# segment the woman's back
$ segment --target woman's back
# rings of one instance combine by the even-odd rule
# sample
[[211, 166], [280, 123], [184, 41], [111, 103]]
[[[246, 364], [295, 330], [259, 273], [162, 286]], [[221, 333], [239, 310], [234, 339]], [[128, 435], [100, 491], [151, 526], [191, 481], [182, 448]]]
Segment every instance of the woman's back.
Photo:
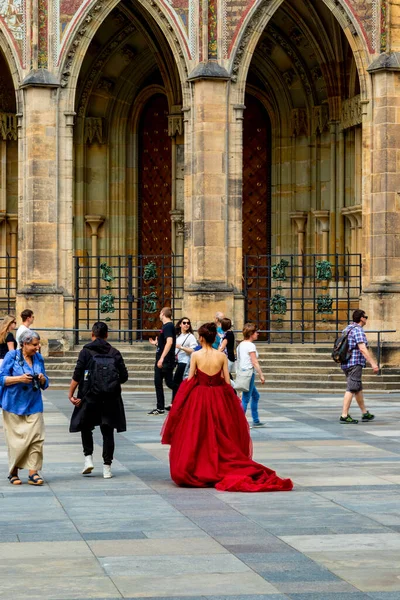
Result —
[[195, 361], [197, 369], [209, 376], [213, 376], [220, 372], [223, 368], [226, 358], [224, 354], [212, 348], [208, 347], [194, 353], [193, 357]]

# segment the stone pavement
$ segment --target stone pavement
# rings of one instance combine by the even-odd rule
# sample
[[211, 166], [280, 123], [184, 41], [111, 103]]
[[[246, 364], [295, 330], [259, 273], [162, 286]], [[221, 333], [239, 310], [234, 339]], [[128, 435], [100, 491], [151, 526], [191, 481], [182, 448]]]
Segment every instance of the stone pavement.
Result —
[[159, 445], [159, 431], [163, 419], [145, 414], [154, 403], [153, 395], [125, 394], [129, 431], [116, 436], [117, 446], [113, 480], [102, 479], [100, 446], [95, 449], [95, 470], [92, 476], [81, 477], [82, 457], [79, 434], [68, 434], [68, 420], [71, 410], [66, 393], [48, 391], [45, 395], [46, 437], [44, 475], [47, 484], [38, 489], [28, 485], [13, 487], [7, 482], [7, 462], [3, 434], [0, 432], [0, 597], [9, 600], [47, 600], [140, 598], [234, 600], [400, 600], [400, 395], [369, 396], [368, 406], [377, 416], [376, 422], [345, 427], [338, 423], [342, 398], [282, 394], [262, 395], [260, 418], [268, 422], [265, 429], [252, 430], [255, 458], [295, 481], [295, 491], [288, 493], [251, 494], [221, 493], [211, 489], [178, 489], [169, 479], [168, 448]]

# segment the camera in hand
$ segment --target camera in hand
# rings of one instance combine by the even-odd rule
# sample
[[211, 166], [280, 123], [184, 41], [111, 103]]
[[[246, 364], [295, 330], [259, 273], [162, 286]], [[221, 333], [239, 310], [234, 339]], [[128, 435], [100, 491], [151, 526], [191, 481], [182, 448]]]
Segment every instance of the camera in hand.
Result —
[[32, 387], [33, 391], [38, 391], [40, 388], [40, 383], [39, 376], [38, 374], [34, 374], [33, 376], [32, 374]]

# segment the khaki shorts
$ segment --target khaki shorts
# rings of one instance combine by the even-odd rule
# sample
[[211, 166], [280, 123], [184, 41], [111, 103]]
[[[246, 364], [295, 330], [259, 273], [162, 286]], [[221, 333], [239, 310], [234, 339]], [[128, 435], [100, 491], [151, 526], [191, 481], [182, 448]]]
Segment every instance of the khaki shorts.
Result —
[[356, 393], [363, 390], [362, 383], [362, 372], [363, 368], [362, 365], [356, 365], [344, 371], [347, 381], [347, 386], [346, 391]]

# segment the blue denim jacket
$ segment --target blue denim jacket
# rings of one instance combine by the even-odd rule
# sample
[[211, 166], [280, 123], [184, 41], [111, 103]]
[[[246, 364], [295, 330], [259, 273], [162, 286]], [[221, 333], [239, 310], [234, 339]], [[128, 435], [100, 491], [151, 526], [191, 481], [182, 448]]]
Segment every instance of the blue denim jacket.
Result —
[[46, 382], [42, 389], [46, 389], [50, 383], [45, 370], [43, 357], [38, 353], [32, 356], [33, 369], [23, 358], [21, 350], [15, 350], [7, 353], [1, 366], [0, 371], [0, 383], [2, 390], [2, 398], [1, 402], [3, 410], [19, 415], [28, 415], [43, 412], [43, 404], [41, 390], [34, 391], [32, 384], [15, 383], [9, 386], [4, 386], [4, 378], [10, 376], [17, 376], [25, 374], [38, 374], [42, 373], [46, 378]]

